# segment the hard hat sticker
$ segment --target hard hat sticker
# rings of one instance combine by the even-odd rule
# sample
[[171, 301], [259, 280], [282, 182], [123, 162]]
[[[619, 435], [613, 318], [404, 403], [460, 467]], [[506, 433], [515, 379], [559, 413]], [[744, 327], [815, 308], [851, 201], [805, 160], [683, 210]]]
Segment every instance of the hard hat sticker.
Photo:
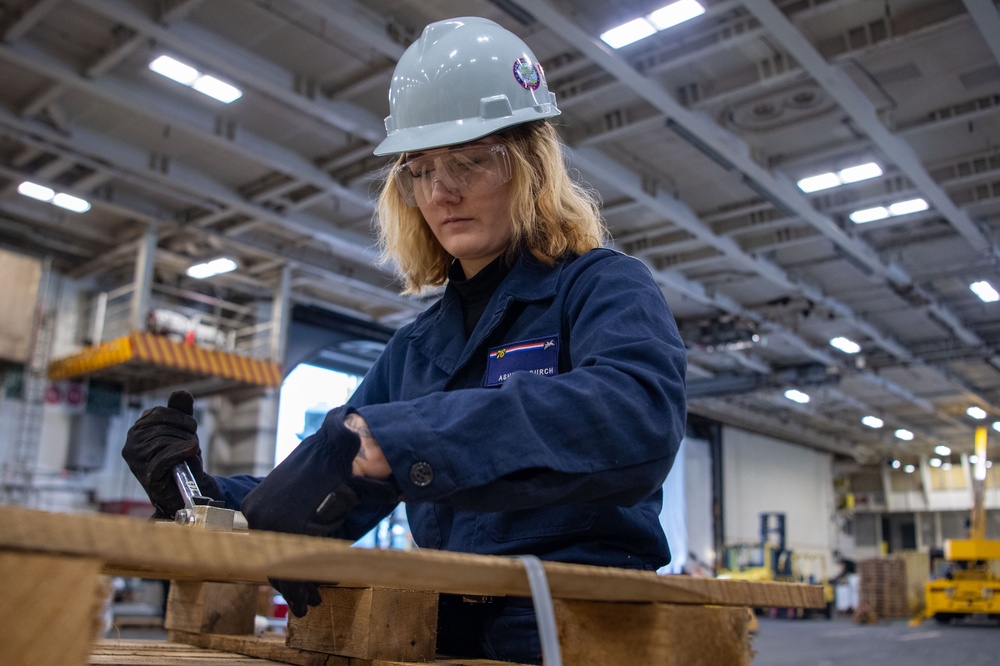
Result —
[[539, 66], [530, 62], [525, 58], [521, 57], [513, 64], [513, 73], [515, 78], [520, 85], [526, 89], [531, 90], [535, 90], [539, 88], [542, 79], [542, 75]]

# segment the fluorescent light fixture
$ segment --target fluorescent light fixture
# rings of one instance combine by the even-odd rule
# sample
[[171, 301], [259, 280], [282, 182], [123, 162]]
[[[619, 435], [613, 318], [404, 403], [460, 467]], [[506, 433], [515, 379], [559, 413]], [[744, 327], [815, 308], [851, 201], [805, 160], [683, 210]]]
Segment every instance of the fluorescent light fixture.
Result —
[[600, 39], [613, 48], [618, 49], [647, 37], [657, 32], [674, 26], [703, 14], [705, 10], [702, 5], [694, 0], [679, 0], [657, 10], [643, 17], [635, 19], [605, 32], [600, 35]]
[[883, 427], [884, 423], [883, 420], [871, 415], [866, 415], [861, 420], [862, 424], [868, 427], [876, 429]]
[[901, 467], [901, 463], [898, 459], [894, 459], [891, 464], [892, 468], [895, 469], [900, 469]]
[[74, 196], [63, 193], [56, 193], [52, 199], [53, 204], [62, 208], [78, 213], [83, 213], [90, 210], [91, 204], [85, 200]]
[[993, 422], [992, 427], [995, 431], [1000, 432], [1000, 421], [997, 421]]
[[68, 194], [57, 192], [51, 188], [28, 181], [24, 181], [18, 186], [17, 191], [23, 195], [41, 201], [51, 203], [58, 206], [76, 213], [83, 213], [91, 209], [91, 204], [85, 200]]
[[700, 3], [693, 0], [678, 0], [678, 1], [663, 7], [649, 14], [647, 18], [657, 30], [663, 30], [672, 27], [701, 15], [705, 13], [705, 9]]
[[639, 18], [616, 27], [600, 35], [600, 39], [613, 48], [618, 49], [647, 37], [657, 32], [656, 28], [645, 18]]
[[191, 86], [200, 75], [198, 70], [167, 55], [161, 55], [149, 63], [149, 69], [164, 76], [184, 85]]
[[221, 102], [228, 104], [240, 98], [243, 94], [241, 90], [227, 83], [208, 75], [203, 75], [196, 80], [192, 87], [196, 90], [213, 98]]
[[24, 181], [18, 186], [17, 191], [23, 195], [37, 200], [46, 202], [51, 201], [55, 195], [55, 191], [50, 188], [28, 181]]
[[899, 216], [927, 210], [929, 207], [926, 201], [921, 198], [917, 198], [891, 204], [889, 207], [889, 213], [893, 216]]
[[891, 216], [900, 216], [926, 210], [930, 207], [924, 199], [918, 198], [892, 203], [888, 207], [880, 206], [856, 211], [850, 214], [849, 218], [857, 224], [861, 224], [878, 220], [884, 219]]
[[902, 428], [895, 430], [894, 434], [897, 438], [902, 440], [909, 441], [914, 439], [914, 434], [910, 431]]
[[242, 97], [242, 91], [235, 87], [210, 75], [204, 74], [195, 68], [169, 56], [161, 55], [148, 64], [151, 70], [179, 83], [190, 87], [221, 102], [228, 104]]
[[851, 340], [844, 337], [835, 337], [829, 341], [829, 344], [843, 352], [849, 354], [854, 354], [859, 352], [861, 348], [858, 344]]
[[803, 392], [793, 389], [785, 390], [784, 396], [788, 399], [801, 404], [809, 403], [810, 399], [810, 396]]
[[970, 290], [974, 292], [983, 302], [995, 302], [1000, 300], [1000, 295], [992, 285], [987, 281], [978, 281], [969, 285]]
[[862, 224], [887, 218], [890, 214], [887, 208], [881, 206], [855, 211], [848, 216], [855, 224]]
[[830, 172], [805, 178], [798, 181], [797, 185], [803, 192], [808, 193], [836, 187], [842, 185], [841, 181], [836, 174]]
[[908, 464], [903, 468], [905, 473], [910, 474], [914, 473], [916, 468], [913, 464]]
[[949, 446], [943, 445], [937, 445], [934, 450], [935, 453], [942, 456], [947, 456], [951, 455], [951, 450]]
[[796, 183], [803, 192], [809, 193], [823, 190], [880, 176], [883, 172], [880, 166], [873, 162], [863, 164], [843, 169], [836, 173], [829, 172], [801, 179]]
[[197, 279], [204, 279], [234, 270], [237, 266], [236, 262], [232, 259], [223, 257], [207, 262], [190, 266], [185, 273], [190, 277]]
[[942, 465], [942, 461], [938, 458], [931, 458], [928, 460], [928, 464], [932, 467], [936, 467], [935, 468], [943, 466]]
[[977, 406], [970, 406], [966, 411], [967, 415], [974, 419], [981, 420], [987, 418], [987, 413], [982, 409]]
[[877, 163], [872, 162], [842, 169], [837, 174], [841, 183], [846, 184], [874, 178], [884, 174], [882, 169]]

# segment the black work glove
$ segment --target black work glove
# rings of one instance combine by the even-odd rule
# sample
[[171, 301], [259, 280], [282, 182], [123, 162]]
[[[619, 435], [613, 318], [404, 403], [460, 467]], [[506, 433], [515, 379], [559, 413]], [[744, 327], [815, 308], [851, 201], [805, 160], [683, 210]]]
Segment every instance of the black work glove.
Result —
[[159, 406], [145, 411], [128, 432], [122, 455], [134, 475], [139, 481], [156, 509], [155, 517], [164, 518], [171, 517], [185, 505], [173, 475], [173, 467], [182, 462], [187, 462], [202, 494], [208, 497], [218, 497], [218, 487], [212, 477], [204, 472], [197, 433], [197, 423], [193, 416], [193, 397], [188, 391], [174, 391], [170, 396], [166, 407]]
[[[330, 411], [317, 432], [304, 440], [244, 498], [241, 508], [250, 528], [316, 536], [334, 536], [343, 523], [350, 509], [367, 499], [378, 501], [398, 501], [400, 491], [393, 483], [351, 476], [351, 465], [360, 448], [360, 438], [345, 426], [344, 419], [355, 409], [343, 406]], [[320, 598], [316, 583], [271, 579], [271, 583], [285, 598], [292, 613], [298, 617], [305, 616], [308, 606], [319, 605]]]

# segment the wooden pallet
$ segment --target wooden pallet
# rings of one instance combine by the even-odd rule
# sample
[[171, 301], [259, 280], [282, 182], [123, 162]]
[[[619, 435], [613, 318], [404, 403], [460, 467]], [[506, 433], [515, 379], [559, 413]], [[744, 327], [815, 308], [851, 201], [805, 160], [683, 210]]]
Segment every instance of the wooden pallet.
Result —
[[[400, 664], [490, 664], [486, 662], [451, 662], [385, 653], [388, 637], [404, 626], [417, 638], [432, 645], [437, 603], [429, 604], [420, 595], [443, 593], [530, 597], [528, 578], [519, 559], [429, 551], [406, 552], [359, 549], [340, 541], [263, 532], [244, 534], [212, 532], [119, 516], [56, 514], [11, 507], [0, 509], [0, 572], [7, 588], [0, 604], [0, 622], [12, 639], [0, 642], [0, 663], [28, 666], [153, 663], [111, 654], [116, 644], [93, 639], [97, 635], [96, 608], [104, 600], [100, 574], [178, 580], [179, 598], [171, 602], [170, 643], [158, 643], [165, 656], [185, 643], [207, 651], [203, 663], [242, 664], [240, 655], [305, 666], [396, 666]], [[558, 563], [543, 564], [553, 598], [564, 663], [579, 666], [614, 663], [643, 664], [750, 664], [751, 654], [745, 607], [824, 607], [820, 586], [706, 579]], [[219, 633], [247, 631], [245, 621], [228, 617], [242, 593], [233, 584], [261, 585], [269, 577], [308, 580], [339, 587], [324, 588], [324, 604], [290, 625], [288, 646], [251, 636]], [[232, 596], [211, 591], [209, 584], [225, 583]], [[379, 634], [381, 625], [391, 625], [394, 632]]]

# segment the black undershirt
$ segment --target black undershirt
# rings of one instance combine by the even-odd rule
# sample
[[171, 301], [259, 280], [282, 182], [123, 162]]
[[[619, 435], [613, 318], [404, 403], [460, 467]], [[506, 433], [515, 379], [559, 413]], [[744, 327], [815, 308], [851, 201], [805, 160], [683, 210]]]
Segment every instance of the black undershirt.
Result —
[[504, 255], [500, 255], [470, 279], [466, 279], [461, 265], [457, 260], [453, 263], [449, 271], [449, 282], [457, 290], [463, 311], [464, 324], [466, 336], [470, 335], [484, 312], [493, 294], [509, 272], [510, 268], [505, 260]]

